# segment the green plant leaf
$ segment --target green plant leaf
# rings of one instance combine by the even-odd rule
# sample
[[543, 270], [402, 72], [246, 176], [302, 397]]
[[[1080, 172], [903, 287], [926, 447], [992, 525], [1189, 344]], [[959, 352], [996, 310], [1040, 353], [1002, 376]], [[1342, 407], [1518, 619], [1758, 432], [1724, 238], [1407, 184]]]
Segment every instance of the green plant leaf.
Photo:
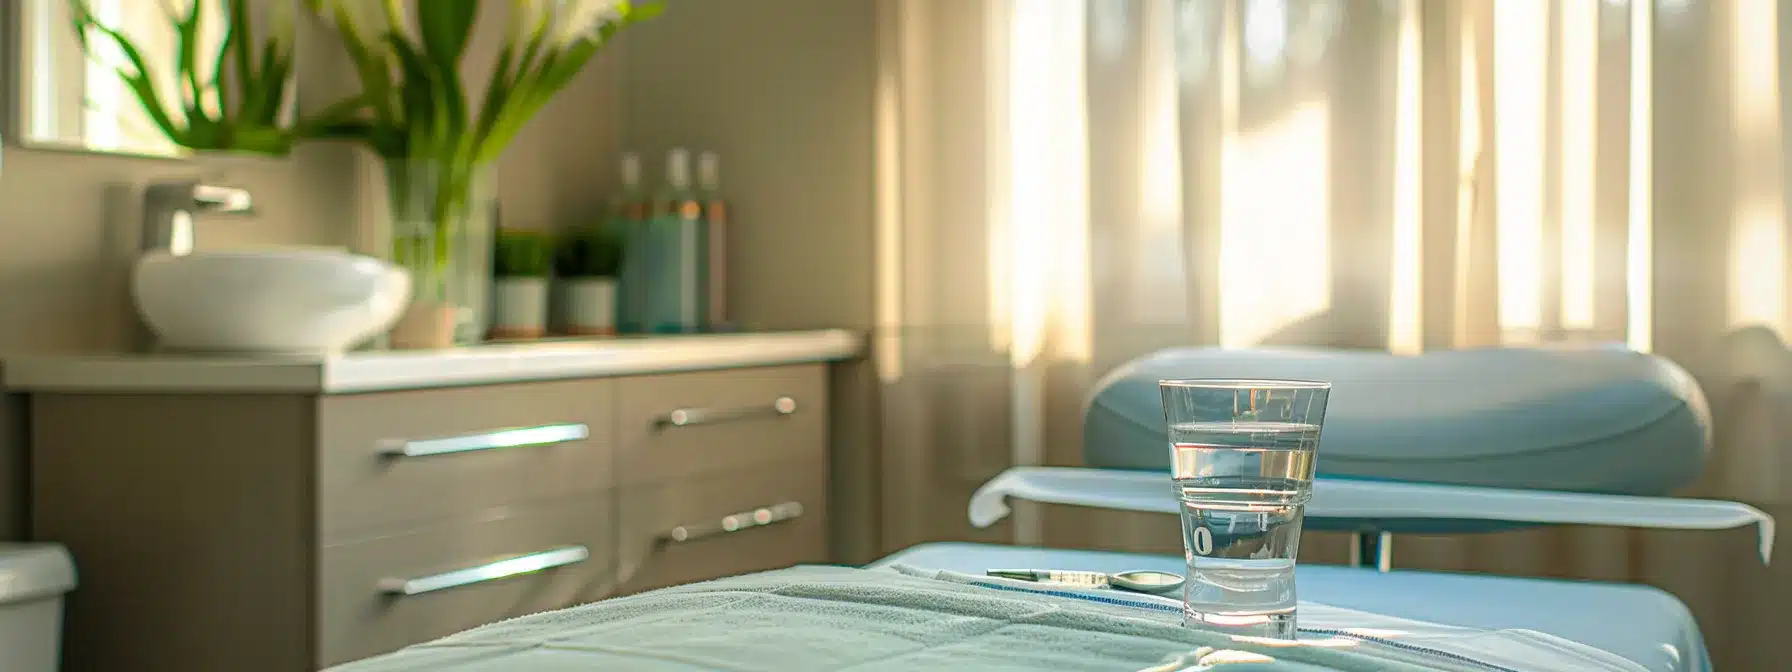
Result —
[[619, 273], [623, 250], [623, 242], [621, 236], [602, 226], [580, 226], [570, 231], [555, 246], [555, 274], [562, 278], [589, 278], [616, 277]]
[[[602, 46], [624, 26], [653, 18], [664, 10], [666, 2], [619, 2], [617, 17], [584, 38], [561, 47], [550, 42], [553, 12], [536, 12], [517, 19], [535, 25], [516, 26], [518, 42], [505, 42], [487, 79], [484, 100], [469, 100], [460, 68], [481, 5], [479, 0], [384, 0], [381, 6], [393, 27], [376, 36], [364, 36], [340, 2], [375, 2], [381, 0], [305, 0], [315, 14], [333, 14], [335, 31], [361, 74], [360, 105], [343, 100], [298, 129], [299, 138], [348, 138], [363, 141], [388, 160], [429, 160], [459, 167], [445, 171], [441, 178], [447, 182], [432, 207], [437, 220], [466, 205], [451, 194], [464, 192], [475, 168], [494, 162], [527, 123], [578, 75]], [[401, 7], [411, 4], [417, 29], [415, 37], [406, 35]], [[356, 119], [365, 110], [372, 119]]]
[[331, 121], [316, 120], [307, 127], [301, 138], [306, 139], [337, 140], [346, 140], [372, 143], [371, 139], [375, 132], [372, 122], [366, 120], [354, 119], [355, 120]]
[[[398, 60], [403, 78], [400, 91], [403, 104], [405, 125], [411, 150], [435, 145], [434, 139], [439, 97], [435, 90], [434, 72], [405, 38], [395, 33], [387, 33], [386, 43]], [[432, 156], [442, 157], [439, 151]]]
[[439, 131], [438, 138], [445, 143], [460, 138], [464, 135], [467, 124], [465, 95], [461, 85], [458, 66], [445, 71], [437, 70], [438, 101], [436, 121]]
[[465, 47], [480, 6], [480, 0], [426, 0], [416, 3], [417, 14], [424, 51], [430, 61], [441, 66], [458, 66], [463, 56]]
[[316, 114], [299, 120], [294, 127], [294, 134], [297, 139], [307, 139], [329, 127], [358, 121], [356, 118], [361, 111], [367, 108], [366, 102], [358, 96], [334, 102]]
[[216, 92], [218, 109], [227, 111], [229, 103], [224, 92], [228, 73], [230, 69], [229, 64], [241, 39], [237, 24], [237, 16], [234, 9], [230, 9], [231, 14], [226, 17], [223, 35], [218, 45], [212, 73], [210, 77], [209, 90]]
[[[71, 0], [71, 16], [80, 41], [86, 47], [91, 47], [89, 31], [99, 33], [120, 49], [133, 71], [127, 71], [121, 68], [115, 68], [116, 73], [133, 93], [145, 111], [170, 140], [179, 146], [192, 147], [191, 140], [187, 134], [187, 129], [177, 124], [169, 114], [153, 84], [152, 72], [139, 50], [123, 35], [99, 22], [89, 9], [83, 0]], [[91, 59], [94, 53], [88, 49], [87, 54]]]
[[664, 1], [656, 1], [632, 5], [624, 16], [624, 22], [631, 23], [649, 20], [659, 16], [667, 8]]
[[555, 241], [544, 233], [525, 230], [498, 230], [494, 240], [493, 275], [497, 277], [546, 277], [553, 270]]
[[261, 75], [246, 82], [240, 94], [242, 98], [238, 114], [245, 121], [273, 124], [278, 116], [286, 87], [284, 76], [289, 68], [289, 59], [282, 52], [277, 43], [271, 41], [264, 44], [260, 55], [258, 71]]
[[291, 135], [284, 129], [272, 126], [252, 125], [241, 125], [234, 129], [235, 132], [228, 145], [229, 149], [272, 155], [285, 155], [290, 152], [292, 143]]
[[89, 26], [96, 23], [90, 8], [84, 0], [68, 0], [67, 9], [70, 19], [70, 24], [74, 30], [76, 39], [85, 54], [91, 59], [92, 53], [87, 33]]
[[460, 139], [467, 126], [467, 104], [461, 81], [460, 66], [466, 44], [479, 9], [480, 0], [431, 0], [417, 3], [417, 12], [426, 60], [435, 66], [440, 102], [444, 102], [445, 124], [442, 130], [448, 135]]
[[346, 9], [336, 5], [332, 23], [341, 42], [353, 62], [362, 83], [363, 91], [360, 97], [372, 108], [376, 117], [390, 124], [396, 124], [402, 116], [401, 92], [394, 91], [388, 62], [384, 55], [385, 48], [380, 45], [371, 45], [358, 31]]
[[[237, 83], [237, 89], [240, 94], [244, 83], [250, 79], [254, 74], [252, 61], [255, 41], [253, 37], [252, 23], [247, 8], [247, 0], [229, 0], [229, 11], [232, 30], [237, 37], [234, 49], [235, 69], [234, 78]], [[195, 8], [201, 0], [194, 0]], [[224, 100], [225, 105], [230, 104]]]
[[518, 84], [506, 106], [501, 122], [481, 144], [481, 160], [495, 160], [528, 122], [560, 91], [565, 88], [597, 52], [603, 44], [597, 40], [581, 40], [565, 50], [551, 53], [543, 61], [540, 68]]
[[538, 59], [543, 58], [543, 49], [546, 44], [548, 29], [550, 25], [544, 12], [543, 19], [530, 30], [531, 39], [524, 45], [520, 59], [515, 63], [515, 73], [504, 73], [510, 85], [514, 89], [533, 72], [537, 64]]
[[185, 129], [175, 124], [162, 107], [153, 85], [148, 78], [140, 74], [127, 73], [122, 70], [116, 70], [119, 76], [133, 92], [146, 112], [169, 139], [179, 146], [194, 147], [192, 139], [188, 135]]
[[202, 126], [211, 120], [204, 109], [203, 96], [205, 89], [201, 81], [198, 67], [199, 39], [203, 3], [194, 1], [185, 17], [177, 17], [174, 26], [177, 34], [176, 75], [177, 88], [184, 89], [179, 96], [187, 118], [189, 127]]
[[499, 56], [492, 71], [478, 118], [474, 127], [469, 134], [473, 152], [477, 154], [489, 134], [511, 93], [510, 70], [517, 53], [512, 46], [507, 44]]
[[404, 133], [390, 125], [364, 119], [350, 119], [336, 122], [320, 122], [308, 127], [300, 139], [334, 140], [362, 142], [383, 158], [390, 159], [401, 158], [409, 154]]
[[[262, 43], [253, 39], [246, 0], [194, 0], [188, 3], [161, 3], [162, 15], [174, 41], [170, 73], [155, 73], [131, 39], [99, 21], [85, 0], [70, 0], [71, 16], [80, 45], [88, 57], [98, 62], [95, 42], [101, 38], [124, 54], [124, 64], [107, 63], [139, 102], [152, 122], [176, 145], [195, 150], [234, 149], [266, 153], [286, 153], [295, 139], [291, 124], [281, 118], [291, 93], [289, 80], [293, 70], [292, 40], [276, 36]], [[158, 91], [156, 83], [164, 80], [158, 74], [171, 74], [176, 88], [172, 91]], [[206, 11], [224, 11], [220, 26], [210, 26]], [[200, 55], [216, 55], [214, 67], [201, 69]], [[321, 0], [307, 3], [321, 12]], [[215, 48], [204, 43], [209, 39], [218, 39]]]

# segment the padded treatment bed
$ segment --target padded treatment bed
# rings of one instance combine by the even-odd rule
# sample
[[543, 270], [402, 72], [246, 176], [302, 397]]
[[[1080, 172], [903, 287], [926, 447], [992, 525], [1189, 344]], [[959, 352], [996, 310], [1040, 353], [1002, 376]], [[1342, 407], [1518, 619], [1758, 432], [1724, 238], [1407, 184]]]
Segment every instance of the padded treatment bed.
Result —
[[1214, 378], [1318, 380], [1332, 383], [1317, 465], [1319, 475], [1415, 482], [1615, 494], [1660, 495], [1692, 481], [1700, 472], [1710, 444], [1710, 415], [1701, 391], [1686, 372], [1668, 360], [1615, 347], [1465, 349], [1405, 357], [1381, 352], [1282, 348], [1241, 349], [1181, 348], [1159, 351], [1116, 368], [1095, 385], [1087, 405], [1084, 427], [1085, 460], [1088, 467], [1169, 471], [1170, 460], [1158, 386], [1161, 379]]
[[[1521, 628], [1535, 630], [1611, 652], [1655, 672], [1708, 672], [1711, 668], [1698, 626], [1684, 603], [1664, 591], [1646, 586], [1409, 571], [1379, 573], [1369, 569], [1303, 564], [1296, 568], [1300, 601], [1436, 623], [1483, 629]], [[978, 574], [993, 568], [1049, 568], [1114, 572], [1143, 569], [1183, 574], [1187, 569], [1182, 557], [1081, 550], [1047, 549], [961, 543], [939, 543], [916, 546], [879, 560], [873, 567], [899, 564]]]

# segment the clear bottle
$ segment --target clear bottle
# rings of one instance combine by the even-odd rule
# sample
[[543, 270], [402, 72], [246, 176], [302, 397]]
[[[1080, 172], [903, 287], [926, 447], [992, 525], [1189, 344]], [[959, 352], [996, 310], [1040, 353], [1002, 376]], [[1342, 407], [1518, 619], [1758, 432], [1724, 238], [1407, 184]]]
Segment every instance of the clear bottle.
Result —
[[617, 330], [623, 333], [640, 333], [650, 330], [647, 312], [650, 279], [646, 274], [651, 265], [651, 239], [646, 235], [650, 200], [642, 187], [640, 157], [630, 152], [620, 155], [620, 189], [610, 200], [605, 217], [605, 226], [622, 239], [624, 248], [618, 281], [617, 312]]
[[706, 249], [701, 203], [692, 187], [690, 153], [684, 149], [674, 149], [668, 155], [666, 184], [655, 199], [647, 237], [651, 240], [648, 299], [651, 330], [657, 333], [692, 333], [700, 331], [706, 314], [705, 297], [707, 288]]
[[728, 205], [721, 191], [720, 176], [720, 156], [715, 152], [704, 152], [698, 156], [698, 196], [701, 203], [707, 252], [706, 259], [707, 286], [706, 293], [707, 313], [704, 327], [711, 331], [725, 331], [731, 328], [727, 304], [727, 267]]

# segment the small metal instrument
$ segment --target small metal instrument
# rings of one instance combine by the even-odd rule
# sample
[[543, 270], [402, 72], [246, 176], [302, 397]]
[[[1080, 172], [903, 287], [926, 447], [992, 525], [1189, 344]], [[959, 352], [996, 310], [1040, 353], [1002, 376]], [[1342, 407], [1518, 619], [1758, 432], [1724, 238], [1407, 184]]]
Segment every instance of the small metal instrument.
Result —
[[1185, 580], [1181, 575], [1150, 570], [1132, 570], [1110, 574], [1102, 572], [1074, 570], [1002, 569], [990, 569], [987, 574], [994, 577], [1053, 584], [1082, 588], [1114, 588], [1134, 592], [1157, 595], [1173, 593], [1183, 587]]

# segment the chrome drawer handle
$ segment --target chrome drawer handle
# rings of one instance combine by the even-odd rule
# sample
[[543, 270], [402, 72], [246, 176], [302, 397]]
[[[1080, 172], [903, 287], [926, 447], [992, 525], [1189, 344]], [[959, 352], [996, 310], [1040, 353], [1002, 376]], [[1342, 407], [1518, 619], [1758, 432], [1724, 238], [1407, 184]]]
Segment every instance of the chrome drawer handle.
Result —
[[712, 409], [694, 408], [676, 409], [657, 419], [655, 425], [657, 429], [672, 427], [685, 427], [704, 424], [710, 424], [761, 417], [779, 417], [793, 415], [797, 410], [797, 403], [792, 397], [784, 396], [776, 399], [769, 405], [748, 406], [729, 409]]
[[393, 457], [423, 457], [517, 447], [545, 446], [582, 440], [589, 438], [589, 427], [582, 423], [566, 423], [529, 427], [507, 428], [485, 432], [417, 440], [390, 440], [381, 443], [381, 454]]
[[683, 543], [790, 521], [801, 517], [805, 513], [802, 503], [792, 501], [728, 515], [715, 522], [675, 526], [661, 536], [661, 540], [672, 543]]
[[534, 572], [581, 563], [590, 557], [589, 550], [583, 546], [565, 546], [544, 551], [511, 557], [480, 565], [427, 576], [406, 579], [396, 578], [382, 579], [378, 585], [380, 591], [391, 596], [412, 596], [504, 579]]

